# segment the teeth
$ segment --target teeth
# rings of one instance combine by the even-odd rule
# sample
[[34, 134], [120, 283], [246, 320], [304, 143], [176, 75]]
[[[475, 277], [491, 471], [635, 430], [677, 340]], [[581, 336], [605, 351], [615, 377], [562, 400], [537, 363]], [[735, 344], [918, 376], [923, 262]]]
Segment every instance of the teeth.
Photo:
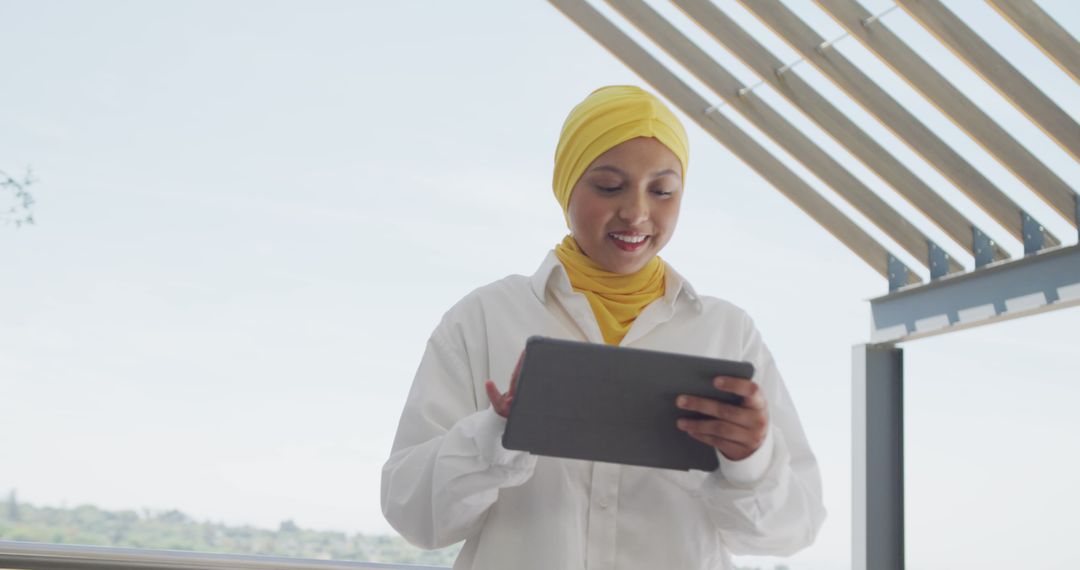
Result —
[[634, 244], [640, 243], [648, 237], [643, 235], [633, 236], [624, 235], [616, 234], [608, 234], [612, 237], [621, 241]]

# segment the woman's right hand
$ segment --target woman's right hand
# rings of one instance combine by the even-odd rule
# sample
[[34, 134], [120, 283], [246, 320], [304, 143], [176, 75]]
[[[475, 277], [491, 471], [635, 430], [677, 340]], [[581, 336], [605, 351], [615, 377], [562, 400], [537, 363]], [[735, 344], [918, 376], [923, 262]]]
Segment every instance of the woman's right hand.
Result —
[[518, 360], [512, 375], [510, 386], [506, 393], [500, 393], [494, 382], [490, 380], [485, 381], [485, 388], [490, 402], [495, 412], [502, 417], [507, 418], [509, 414], [522, 364], [525, 352], [523, 350]]

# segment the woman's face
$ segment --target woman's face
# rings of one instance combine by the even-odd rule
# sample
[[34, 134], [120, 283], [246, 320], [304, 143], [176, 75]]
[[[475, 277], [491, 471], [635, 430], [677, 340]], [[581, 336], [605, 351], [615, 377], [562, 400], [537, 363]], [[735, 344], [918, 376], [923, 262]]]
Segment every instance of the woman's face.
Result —
[[666, 245], [676, 226], [682, 194], [681, 164], [675, 154], [656, 139], [649, 137], [638, 137], [614, 146], [592, 162], [573, 188], [568, 209], [572, 234], [580, 247], [589, 258], [609, 272], [628, 274], [639, 271]]

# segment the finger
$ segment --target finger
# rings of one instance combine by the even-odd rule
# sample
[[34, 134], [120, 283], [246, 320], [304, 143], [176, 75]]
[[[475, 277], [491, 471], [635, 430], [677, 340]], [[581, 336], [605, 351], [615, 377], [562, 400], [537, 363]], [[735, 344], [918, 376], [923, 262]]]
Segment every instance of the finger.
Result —
[[724, 439], [710, 434], [690, 432], [686, 433], [696, 440], [711, 446], [725, 453], [725, 456], [744, 455], [750, 452], [750, 448], [741, 443]]
[[752, 450], [741, 444], [725, 440], [706, 434], [688, 434], [694, 439], [712, 447], [729, 460], [737, 461], [745, 458], [752, 454]]
[[485, 389], [490, 402], [497, 413], [504, 415], [501, 410], [501, 407], [503, 403], [503, 396], [499, 391], [497, 387], [493, 381], [487, 380], [485, 383]]
[[751, 380], [733, 377], [718, 376], [714, 378], [713, 384], [716, 389], [740, 395], [744, 399], [742, 407], [754, 409], [765, 409], [766, 403], [759, 385]]
[[488, 396], [489, 400], [493, 402], [501, 397], [501, 394], [493, 381], [489, 380], [486, 380], [484, 385], [487, 396]]
[[689, 395], [681, 395], [676, 401], [676, 405], [680, 408], [704, 414], [715, 418], [722, 419], [753, 429], [765, 424], [767, 419], [761, 410], [753, 410], [707, 398]]
[[749, 449], [742, 445], [736, 443], [720, 440], [712, 446], [728, 460], [736, 461], [744, 459], [754, 453], [754, 450]]
[[684, 420], [679, 420], [679, 428], [691, 433], [696, 433], [713, 436], [721, 439], [738, 443], [752, 449], [758, 449], [765, 439], [765, 430], [750, 429], [722, 420]]

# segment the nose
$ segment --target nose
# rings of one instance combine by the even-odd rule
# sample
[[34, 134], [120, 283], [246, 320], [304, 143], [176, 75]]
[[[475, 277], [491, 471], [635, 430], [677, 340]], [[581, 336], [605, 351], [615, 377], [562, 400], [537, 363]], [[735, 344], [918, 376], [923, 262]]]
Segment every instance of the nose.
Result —
[[648, 218], [649, 214], [647, 198], [647, 193], [643, 191], [626, 193], [625, 197], [620, 206], [618, 213], [619, 218], [626, 223], [632, 226], [645, 222]]

